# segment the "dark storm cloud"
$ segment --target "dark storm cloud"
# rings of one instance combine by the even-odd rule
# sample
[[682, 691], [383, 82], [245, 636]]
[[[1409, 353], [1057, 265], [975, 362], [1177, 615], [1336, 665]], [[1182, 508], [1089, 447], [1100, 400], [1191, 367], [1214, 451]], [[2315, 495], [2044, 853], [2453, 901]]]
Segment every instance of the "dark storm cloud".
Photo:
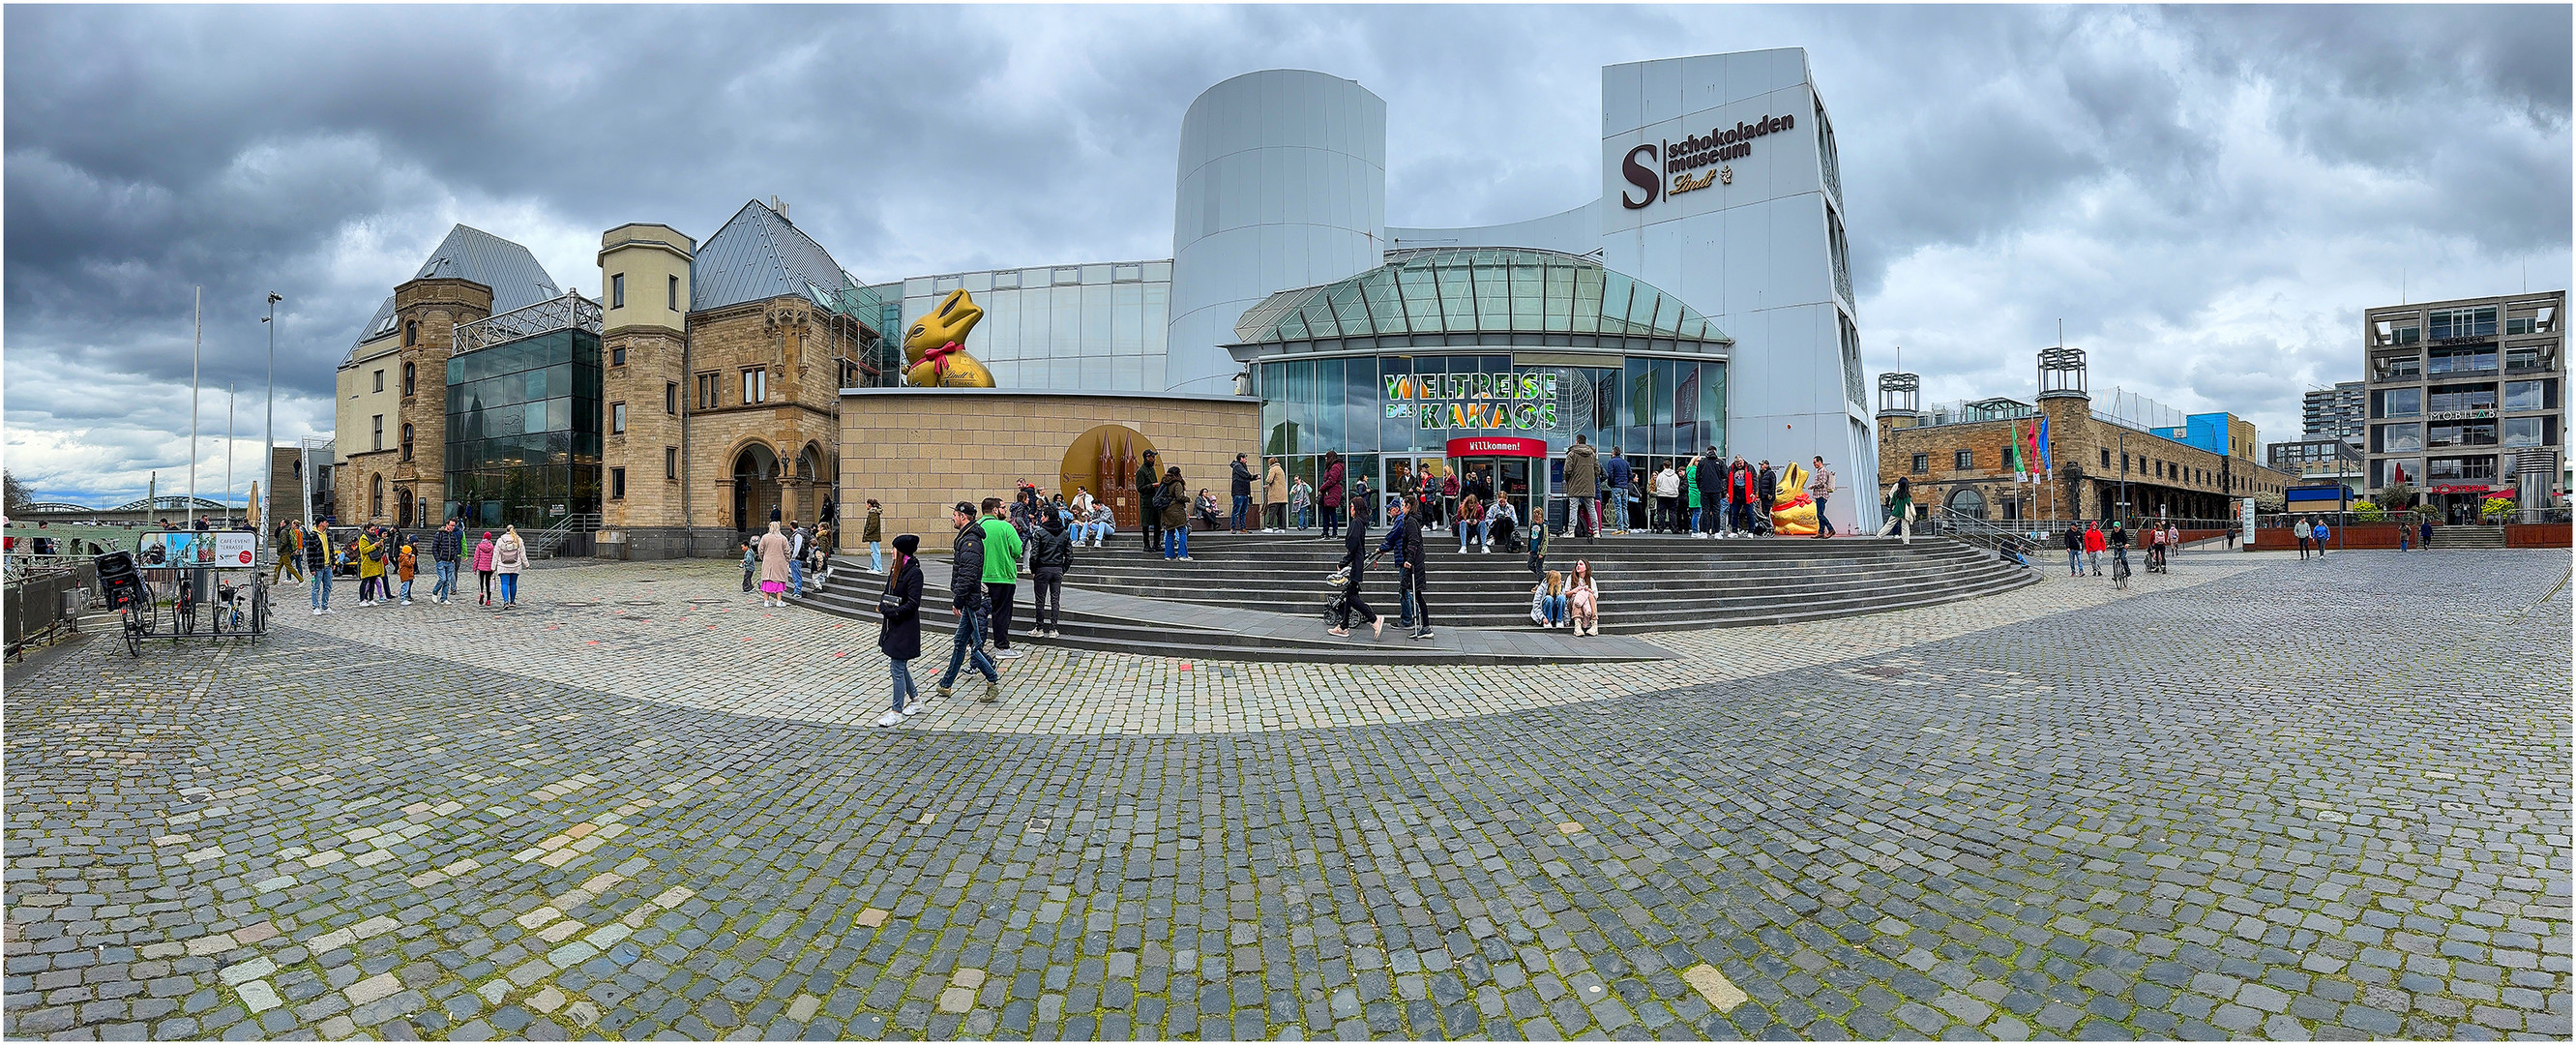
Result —
[[2569, 101], [2568, 8], [957, 7], [13, 7], [5, 11], [6, 423], [10, 467], [53, 496], [121, 500], [186, 458], [191, 286], [206, 289], [204, 430], [220, 434], [222, 384], [265, 384], [264, 292], [283, 292], [280, 433], [328, 432], [332, 370], [380, 299], [460, 220], [530, 246], [559, 283], [596, 292], [598, 231], [626, 221], [664, 221], [702, 238], [749, 198], [774, 195], [862, 281], [1003, 265], [1169, 256], [1175, 143], [1182, 110], [1207, 85], [1253, 69], [1300, 66], [1358, 80], [1389, 102], [1389, 222], [1402, 225], [1474, 224], [1536, 218], [1598, 197], [1600, 65], [1648, 58], [1804, 46], [1838, 132], [1869, 362], [1921, 370], [1933, 395], [2015, 394], [2028, 384], [2028, 353], [2066, 316], [2070, 341], [2095, 348], [2096, 383], [2253, 415], [2270, 438], [2294, 437], [2298, 389], [2353, 375], [2358, 308], [2394, 299], [2401, 271], [2414, 298], [2510, 290], [2527, 258], [2536, 288], [2568, 279]]

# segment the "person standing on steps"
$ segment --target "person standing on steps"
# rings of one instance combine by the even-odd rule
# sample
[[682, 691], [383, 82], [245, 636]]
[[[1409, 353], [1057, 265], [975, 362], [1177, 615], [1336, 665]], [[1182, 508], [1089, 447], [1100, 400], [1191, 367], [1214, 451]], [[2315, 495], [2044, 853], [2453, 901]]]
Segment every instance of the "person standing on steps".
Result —
[[800, 598], [803, 594], [803, 570], [804, 552], [808, 539], [808, 534], [792, 517], [785, 521], [785, 534], [788, 544], [787, 558], [789, 573], [789, 587], [792, 593]]
[[1310, 517], [1315, 491], [1301, 476], [1292, 482], [1288, 499], [1288, 512], [1294, 529], [1301, 533], [1310, 527]]
[[790, 578], [790, 541], [783, 531], [781, 522], [772, 520], [766, 533], [759, 538], [757, 549], [760, 561], [760, 577], [759, 588], [763, 595], [763, 606], [773, 608], [783, 606], [783, 596]]
[[1772, 533], [1771, 521], [1778, 492], [1778, 475], [1767, 460], [1761, 460], [1759, 464], [1756, 480], [1756, 489], [1758, 514], [1755, 521], [1755, 532], [1767, 535]]
[[1699, 511], [1694, 515], [1695, 532], [1701, 539], [1715, 539], [1722, 532], [1724, 508], [1723, 500], [1727, 477], [1726, 464], [1714, 447], [1706, 447], [1694, 465], [1694, 480], [1699, 502]]
[[865, 501], [866, 510], [862, 538], [869, 548], [871, 559], [870, 572], [883, 574], [885, 570], [881, 543], [883, 508], [877, 499], [870, 498]]
[[1176, 466], [1168, 466], [1160, 483], [1155, 489], [1154, 504], [1158, 512], [1164, 535], [1163, 558], [1168, 561], [1189, 561], [1188, 546], [1190, 497], [1180, 469]]
[[1248, 454], [1239, 452], [1232, 462], [1230, 476], [1231, 507], [1229, 533], [1246, 533], [1248, 517], [1252, 507], [1253, 489], [1257, 479], [1248, 461]]
[[1573, 446], [1565, 454], [1565, 472], [1570, 511], [1569, 530], [1577, 537], [1590, 538], [1596, 535], [1600, 527], [1599, 500], [1600, 467], [1597, 449], [1588, 444], [1588, 435], [1577, 433]]
[[1878, 535], [1883, 537], [1892, 532], [1899, 534], [1904, 543], [1910, 544], [1910, 518], [1912, 507], [1911, 501], [1910, 478], [1901, 475], [1891, 489], [1889, 504], [1889, 519]]
[[918, 535], [902, 534], [893, 541], [896, 553], [893, 571], [878, 602], [881, 625], [878, 641], [881, 652], [889, 658], [892, 687], [892, 709], [875, 721], [879, 727], [891, 727], [921, 710], [920, 695], [909, 670], [909, 663], [920, 655], [920, 611], [923, 591], [923, 573], [916, 554], [919, 542]]
[[1279, 459], [1273, 458], [1268, 463], [1263, 488], [1263, 533], [1286, 529], [1290, 496], [1284, 467]]
[[1653, 476], [1654, 510], [1649, 522], [1650, 533], [1681, 533], [1681, 475], [1668, 460], [1664, 467]]
[[1609, 528], [1616, 534], [1625, 535], [1631, 532], [1630, 525], [1633, 521], [1629, 505], [1629, 490], [1633, 475], [1632, 465], [1624, 458], [1623, 447], [1615, 445], [1604, 465], [1608, 498]]
[[1057, 637], [1061, 616], [1062, 580], [1071, 563], [1073, 543], [1060, 516], [1049, 512], [1042, 520], [1030, 557], [1033, 579], [1034, 624], [1030, 634], [1052, 639]]
[[1347, 490], [1345, 467], [1337, 451], [1327, 451], [1324, 457], [1324, 473], [1319, 488], [1319, 504], [1323, 516], [1322, 523], [1323, 536], [1328, 539], [1337, 536], [1340, 532]]
[[1004, 516], [1000, 498], [988, 497], [982, 503], [983, 517], [979, 524], [983, 532], [982, 578], [986, 588], [990, 633], [997, 660], [1017, 659], [1021, 654], [1011, 647], [1009, 639], [1018, 575], [1024, 547], [1019, 532]]
[[1806, 490], [1815, 503], [1818, 526], [1817, 539], [1831, 538], [1837, 534], [1826, 510], [1829, 498], [1835, 491], [1835, 478], [1822, 456], [1813, 457], [1813, 468]]
[[1366, 552], [1366, 513], [1355, 509], [1345, 533], [1346, 554], [1342, 561], [1341, 571], [1344, 575], [1340, 614], [1334, 627], [1328, 629], [1329, 634], [1346, 637], [1350, 634], [1349, 627], [1354, 619], [1366, 619], [1372, 626], [1372, 640], [1381, 637], [1385, 620], [1361, 596], [1362, 581], [1372, 562]]
[[1738, 455], [1733, 461], [1729, 473], [1728, 499], [1731, 507], [1731, 524], [1734, 535], [1738, 537], [1754, 537], [1753, 512], [1757, 497], [1757, 475], [1751, 464]]
[[957, 531], [952, 545], [951, 604], [957, 621], [949, 663], [936, 690], [941, 697], [950, 696], [962, 666], [969, 664], [988, 679], [986, 691], [976, 699], [987, 704], [999, 701], [999, 667], [981, 651], [985, 622], [985, 530], [977, 524], [976, 507], [962, 500], [952, 505], [952, 524]]
[[1423, 520], [1414, 513], [1407, 512], [1403, 520], [1403, 535], [1399, 553], [1399, 569], [1402, 582], [1419, 614], [1419, 629], [1410, 636], [1413, 640], [1426, 641], [1434, 638], [1432, 612], [1427, 599], [1427, 580], [1425, 575], [1427, 544]]
[[1162, 477], [1162, 469], [1155, 451], [1146, 449], [1141, 456], [1141, 462], [1135, 477], [1135, 489], [1138, 495], [1140, 532], [1143, 553], [1150, 559], [1158, 553], [1162, 535], [1161, 512], [1155, 501], [1157, 489]]

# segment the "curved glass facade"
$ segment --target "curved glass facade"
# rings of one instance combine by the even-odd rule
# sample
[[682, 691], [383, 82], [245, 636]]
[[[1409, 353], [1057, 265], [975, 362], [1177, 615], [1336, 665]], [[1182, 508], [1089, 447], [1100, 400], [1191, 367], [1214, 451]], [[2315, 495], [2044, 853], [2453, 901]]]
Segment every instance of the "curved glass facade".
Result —
[[1549, 333], [1603, 335], [1723, 345], [1730, 339], [1673, 295], [1577, 256], [1526, 248], [1435, 248], [1389, 252], [1386, 265], [1334, 283], [1277, 293], [1244, 313], [1235, 330], [1240, 342], [1255, 345], [1395, 335]]

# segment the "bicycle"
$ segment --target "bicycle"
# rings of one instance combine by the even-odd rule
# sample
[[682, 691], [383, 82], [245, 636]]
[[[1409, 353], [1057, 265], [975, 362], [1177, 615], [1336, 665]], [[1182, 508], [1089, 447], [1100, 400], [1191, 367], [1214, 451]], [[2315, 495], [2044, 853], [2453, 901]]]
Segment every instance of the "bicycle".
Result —
[[2115, 550], [2114, 555], [2113, 578], [2116, 589], [2123, 590], [2127, 588], [2131, 572], [2125, 550]]

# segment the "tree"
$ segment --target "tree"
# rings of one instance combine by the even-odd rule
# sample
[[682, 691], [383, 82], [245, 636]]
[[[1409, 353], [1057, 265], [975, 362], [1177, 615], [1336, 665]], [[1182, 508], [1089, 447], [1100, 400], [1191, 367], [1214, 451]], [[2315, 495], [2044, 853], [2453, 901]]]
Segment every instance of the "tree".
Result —
[[2378, 503], [2392, 510], [2402, 510], [2413, 504], [2416, 496], [2416, 489], [2410, 484], [2401, 481], [2391, 483], [2381, 489], [2377, 498]]
[[2263, 512], [2280, 512], [2286, 508], [2286, 500], [2284, 495], [2278, 492], [2270, 491], [2262, 491], [2257, 493], [2254, 499], [2256, 508]]
[[0, 511], [13, 518], [24, 515], [33, 501], [32, 493], [25, 485], [15, 478], [14, 473], [0, 471], [0, 486], [5, 486], [5, 506], [0, 506]]

